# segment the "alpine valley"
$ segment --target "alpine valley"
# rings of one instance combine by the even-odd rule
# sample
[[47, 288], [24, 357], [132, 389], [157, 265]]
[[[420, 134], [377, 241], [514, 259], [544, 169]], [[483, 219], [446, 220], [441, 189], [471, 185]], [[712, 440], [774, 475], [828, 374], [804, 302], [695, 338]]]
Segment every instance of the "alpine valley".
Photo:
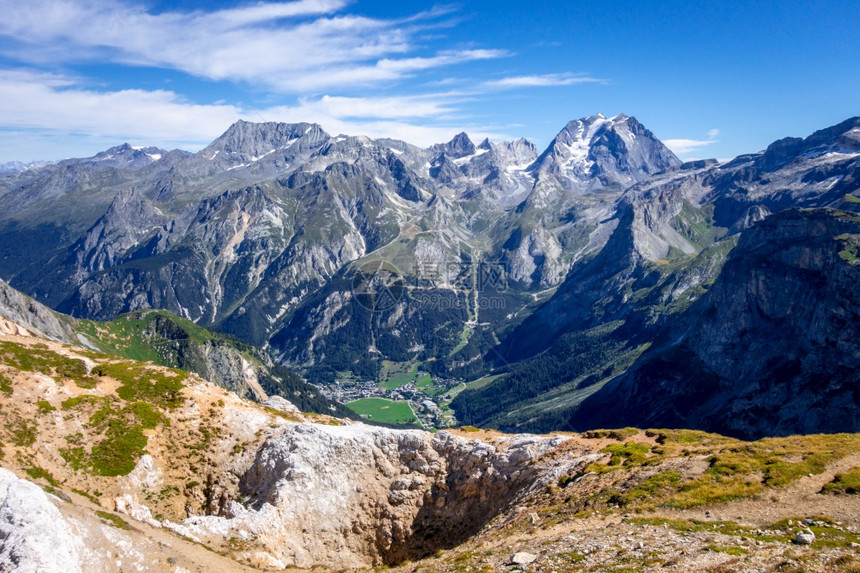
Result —
[[[721, 163], [711, 160], [683, 163], [634, 117], [596, 115], [568, 123], [542, 153], [529, 140], [473, 143], [465, 133], [424, 150], [397, 140], [329, 135], [317, 125], [238, 122], [198, 154], [119, 145], [88, 159], [72, 159], [0, 175], [0, 275], [8, 284], [60, 313], [88, 321], [148, 322], [147, 335], [184, 321], [219, 332], [298, 384], [303, 378], [335, 403], [362, 398], [355, 410], [371, 421], [443, 427], [459, 422], [517, 432], [647, 424], [713, 430], [740, 437], [857, 429], [859, 345], [858, 293], [860, 230], [860, 117], [801, 138], [784, 138], [760, 152]], [[234, 374], [212, 375], [212, 358], [195, 357], [193, 370], [230, 388], [247, 387]], [[366, 399], [387, 397], [411, 402], [400, 417], [373, 409]], [[171, 314], [140, 313], [159, 308]]]
[[6, 166], [0, 183], [0, 571], [238, 571], [384, 569], [395, 571], [860, 571], [860, 243], [860, 117], [735, 159], [682, 162], [634, 117], [596, 115], [566, 124], [543, 152], [527, 140], [475, 143], [465, 134], [425, 149], [397, 140], [327, 134], [319, 125], [238, 122], [199, 153], [120, 145], [90, 158]]

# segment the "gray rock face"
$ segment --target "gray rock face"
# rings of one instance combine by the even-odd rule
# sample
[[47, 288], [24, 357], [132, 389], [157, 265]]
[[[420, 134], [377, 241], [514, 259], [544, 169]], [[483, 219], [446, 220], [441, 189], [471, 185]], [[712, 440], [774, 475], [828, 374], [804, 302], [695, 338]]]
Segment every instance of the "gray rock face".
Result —
[[135, 247], [155, 235], [166, 221], [162, 213], [155, 207], [153, 203], [134, 189], [127, 189], [119, 192], [111, 203], [107, 211], [88, 232], [77, 252], [77, 279], [83, 280], [95, 273], [120, 263], [125, 255]]
[[860, 333], [860, 301], [857, 291], [860, 269], [845, 252], [855, 250], [860, 225], [852, 215], [825, 209], [811, 210], [790, 210], [773, 215], [744, 232], [716, 281], [706, 294], [677, 318], [630, 369], [583, 403], [574, 416], [575, 427], [620, 426], [700, 428], [745, 438], [799, 433], [856, 431], [860, 426], [857, 415], [860, 357], [856, 342]]
[[36, 161], [28, 162], [13, 161], [0, 164], [0, 174], [7, 173], [18, 173], [32, 169], [43, 167], [56, 163], [52, 161]]
[[[831, 207], [858, 212], [860, 154], [852, 142], [860, 131], [860, 119], [853, 119], [793, 144], [800, 156], [765, 159], [768, 152], [744, 156], [728, 163], [700, 162], [659, 173], [631, 187], [616, 199], [611, 215], [591, 235], [605, 234], [607, 239], [576, 261], [553, 297], [512, 330], [490, 357], [499, 364], [529, 357], [520, 377], [502, 378], [476, 393], [464, 392], [452, 403], [459, 415], [475, 425], [498, 424], [505, 429], [537, 431], [565, 426], [578, 404], [628, 365], [617, 362], [628, 352], [634, 355], [704, 295], [718, 275], [741, 234], [791, 206]], [[703, 430], [726, 431], [722, 426], [703, 426]], [[568, 396], [562, 395], [558, 386], [570, 388]], [[611, 413], [600, 421], [608, 424]], [[533, 409], [522, 407], [527, 400]]]
[[574, 191], [587, 192], [608, 186], [615, 186], [622, 189], [646, 179], [650, 176], [666, 169], [681, 166], [680, 160], [637, 120], [622, 114], [609, 119], [600, 114], [591, 117], [570, 122], [556, 137], [549, 147], [533, 165], [531, 170], [568, 180]]
[[[52, 306], [76, 316], [105, 319], [136, 309], [160, 308], [269, 348], [285, 363], [322, 372], [321, 378], [352, 368], [371, 378], [381, 359], [435, 361], [447, 376], [483, 374], [486, 352], [503, 336], [501, 353], [507, 361], [534, 356], [568, 334], [605, 328], [618, 330], [619, 344], [646, 344], [678, 313], [701, 297], [720, 269], [738, 234], [790, 206], [853, 208], [860, 172], [860, 120], [855, 118], [804, 138], [779, 141], [765, 151], [726, 162], [681, 162], [638, 121], [623, 114], [609, 119], [600, 115], [570, 122], [541, 155], [529, 141], [475, 143], [465, 134], [425, 150], [395, 140], [329, 135], [314, 124], [238, 123], [197, 155], [120, 146], [97, 156], [0, 176], [0, 275]], [[407, 299], [369, 317], [351, 293], [357, 269], [380, 260], [391, 264], [402, 278]], [[488, 261], [505, 269], [504, 292], [475, 292], [466, 269]], [[544, 292], [557, 288], [555, 296], [528, 319]], [[481, 307], [492, 296], [503, 303], [504, 309]], [[526, 318], [514, 331], [507, 323]], [[464, 332], [469, 344], [456, 350]]]
[[[860, 133], [860, 119], [854, 119], [814, 134], [791, 148], [804, 154], [789, 159], [783, 154], [780, 162], [768, 157], [773, 151], [742, 157], [723, 165], [706, 162], [680, 170], [671, 169], [629, 188], [614, 204], [612, 234], [594, 257], [575, 264], [554, 298], [511, 335], [512, 356], [523, 356], [546, 348], [550, 340], [565, 332], [575, 331], [626, 317], [634, 309], [625, 293], [651, 287], [660, 281], [653, 271], [693, 257], [695, 266], [703, 267], [696, 259], [716, 255], [718, 260], [725, 260], [720, 243], [773, 213], [795, 206], [852, 208], [853, 203], [846, 203], [845, 195], [857, 191], [860, 172], [860, 151], [853, 147], [854, 133]], [[714, 279], [720, 267], [711, 267], [707, 272], [675, 288], [659, 304], [665, 304], [686, 297], [704, 283]], [[575, 132], [587, 131], [589, 122], [574, 124]], [[779, 162], [780, 168], [765, 171]]]
[[69, 317], [61, 315], [12, 288], [0, 279], [0, 316], [25, 327], [29, 330], [47, 338], [74, 344], [80, 343], [74, 327], [75, 321]]
[[522, 214], [510, 224], [514, 229], [503, 246], [502, 257], [511, 267], [511, 278], [517, 281], [532, 282], [543, 288], [557, 285], [577, 260], [602, 247], [607, 238], [606, 225], [616, 208], [614, 203], [624, 189], [648, 179], [655, 174], [682, 165], [678, 158], [635, 119], [622, 114], [611, 119], [599, 114], [591, 117], [570, 122], [528, 170], [535, 178], [534, 188], [518, 209]]
[[[102, 320], [145, 308], [162, 308], [206, 326], [215, 326], [256, 344], [291, 339], [307, 331], [330, 332], [350, 326], [339, 321], [334, 328], [297, 321], [296, 316], [323, 317], [334, 314], [325, 301], [344, 299], [343, 287], [331, 282], [365, 257], [385, 258], [413, 277], [417, 268], [490, 260], [506, 265], [512, 285], [525, 292], [558, 284], [577, 257], [599, 247], [608, 235], [594, 228], [611, 214], [611, 196], [574, 199], [584, 190], [619, 189], [649, 173], [678, 162], [634, 119], [623, 116], [611, 119], [589, 118], [590, 137], [574, 141], [570, 125], [539, 162], [536, 146], [526, 140], [475, 145], [466, 134], [423, 150], [400, 141], [329, 135], [316, 125], [238, 122], [205, 149], [193, 155], [123, 145], [95, 156], [0, 178], [0, 260], [9, 265], [0, 271], [19, 287], [67, 314]], [[550, 158], [563, 153], [562, 142], [585, 152], [585, 166], [550, 168]], [[275, 351], [302, 365], [328, 360], [332, 353], [295, 351], [281, 346]], [[454, 277], [430, 280], [449, 299], [460, 297]], [[462, 331], [469, 312], [444, 317], [451, 332]], [[392, 332], [412, 330], [408, 320], [391, 322]], [[338, 295], [317, 300], [311, 295], [326, 287]], [[27, 243], [29, 251], [14, 250], [15, 243]], [[352, 341], [374, 337], [369, 331]]]

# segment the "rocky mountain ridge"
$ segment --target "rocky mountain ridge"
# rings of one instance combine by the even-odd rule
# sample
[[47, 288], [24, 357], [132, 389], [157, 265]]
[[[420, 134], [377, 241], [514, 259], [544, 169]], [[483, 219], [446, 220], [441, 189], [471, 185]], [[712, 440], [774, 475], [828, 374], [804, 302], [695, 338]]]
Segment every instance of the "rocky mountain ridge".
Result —
[[[801, 140], [775, 144], [759, 154], [743, 156], [724, 164], [702, 162], [671, 170], [629, 188], [618, 201], [610, 237], [598, 254], [575, 264], [552, 298], [514, 329], [488, 357], [510, 374], [479, 390], [465, 392], [452, 403], [459, 416], [468, 423], [499, 425], [507, 430], [584, 427], [571, 424], [571, 412], [590, 395], [624, 371], [664, 329], [683, 319], [687, 312], [718, 281], [730, 254], [748, 233], [774, 228], [766, 223], [790, 207], [835, 208], [852, 213], [858, 212], [858, 173], [860, 158], [856, 142], [860, 119], [855, 118]], [[820, 281], [834, 280], [836, 290], [848, 288], [836, 279], [847, 267], [839, 241], [833, 241], [828, 254], [813, 251], [829, 262], [817, 271]], [[737, 322], [748, 323], [747, 317], [726, 317], [716, 313], [707, 317], [715, 330], [733, 331]], [[761, 436], [757, 432], [718, 426], [698, 419], [698, 427], [750, 436]], [[789, 347], [795, 342], [778, 329], [770, 332], [773, 347]], [[810, 246], [814, 245], [815, 211], [800, 216], [809, 218]], [[800, 304], [791, 291], [783, 293], [785, 305]], [[835, 334], [821, 323], [815, 324], [825, 338]], [[762, 243], [781, 244], [776, 231]], [[741, 367], [732, 377], [753, 376], [752, 372]], [[825, 304], [820, 311], [840, 313], [839, 307]], [[782, 432], [812, 431], [795, 426], [783, 428]], [[848, 388], [856, 388], [860, 380], [849, 375]], [[693, 422], [664, 419], [662, 423], [687, 425]], [[744, 408], [751, 416], [756, 407], [754, 399]], [[811, 351], [822, 361], [826, 351], [817, 348]], [[526, 358], [525, 362], [510, 368], [506, 364]], [[775, 430], [765, 423], [758, 432]], [[700, 380], [692, 375], [687, 380], [694, 385]], [[584, 410], [575, 416], [589, 417]], [[756, 308], [743, 311], [755, 315]]]
[[[655, 425], [675, 427], [709, 427], [727, 434], [754, 437], [765, 435], [854, 430], [857, 426], [859, 352], [856, 343], [860, 304], [854, 286], [860, 279], [860, 265], [850, 259], [860, 240], [860, 216], [831, 210], [788, 210], [768, 217], [743, 234], [715, 282], [699, 300], [679, 316], [627, 372], [585, 401], [574, 416], [573, 425]], [[647, 400], [648, 410], [640, 407]]]
[[328, 134], [314, 124], [238, 123], [198, 154], [120, 146], [96, 157], [0, 176], [0, 275], [39, 300], [74, 316], [103, 319], [142, 309], [161, 308], [261, 347], [269, 359], [294, 369], [333, 395], [341, 388], [389, 384], [394, 370], [427, 372], [435, 384], [428, 390], [409, 389], [445, 409], [450, 402], [459, 420], [517, 430], [567, 427], [572, 410], [635, 362], [657, 337], [715, 284], [740, 237], [782, 211], [797, 207], [857, 210], [860, 120], [854, 118], [803, 138], [780, 140], [761, 152], [725, 162], [681, 162], [637, 119], [623, 115], [608, 118], [600, 115], [569, 122], [542, 154], [528, 141], [473, 143], [466, 134], [424, 149], [394, 140]]
[[148, 310], [127, 314], [108, 322], [99, 322], [77, 319], [56, 312], [15, 290], [0, 279], [0, 317], [30, 333], [66, 344], [81, 345], [89, 349], [124, 358], [150, 361], [156, 364], [195, 373], [240, 396], [262, 402], [269, 400], [271, 395], [293, 401], [307, 411], [333, 413], [347, 417], [353, 414], [340, 405], [325, 399], [318, 390], [287, 369], [273, 364], [266, 355], [246, 343], [205, 329], [165, 311]]
[[[332, 279], [370, 260], [386, 258], [414, 284], [452, 300], [470, 298], [461, 284], [468, 267], [488, 261], [506, 268], [506, 282], [517, 287], [505, 304], [524, 306], [532, 289], [557, 285], [577, 254], [597, 247], [606, 235], [591, 229], [611, 212], [611, 202], [623, 187], [680, 162], [634, 119], [622, 115], [609, 119], [598, 115], [583, 121], [591, 127], [579, 134], [570, 124], [542, 155], [526, 140], [475, 145], [465, 134], [425, 150], [393, 140], [327, 135], [318, 125], [238, 122], [208, 147], [195, 154], [119, 146], [87, 160], [72, 160], [24, 174], [8, 175], [0, 182], [0, 201], [6, 214], [0, 255], [3, 277], [45, 303], [76, 316], [105, 320], [140, 308], [163, 308], [206, 326], [213, 326], [257, 344], [294, 338], [303, 328], [330, 330], [318, 324], [294, 325], [296, 314], [328, 315], [337, 311], [307, 308], [310, 293], [330, 285], [334, 299], [348, 299], [352, 293], [336, 289]], [[279, 347], [275, 353], [297, 366], [317, 365], [325, 350]], [[443, 318], [452, 349], [475, 311], [461, 309]], [[435, 308], [406, 320], [394, 319], [401, 333], [412, 329], [412, 322], [434, 320]], [[582, 157], [571, 164], [570, 145], [582, 150]], [[416, 342], [398, 341], [394, 346], [412, 348]], [[427, 267], [443, 268], [443, 273], [427, 273]]]

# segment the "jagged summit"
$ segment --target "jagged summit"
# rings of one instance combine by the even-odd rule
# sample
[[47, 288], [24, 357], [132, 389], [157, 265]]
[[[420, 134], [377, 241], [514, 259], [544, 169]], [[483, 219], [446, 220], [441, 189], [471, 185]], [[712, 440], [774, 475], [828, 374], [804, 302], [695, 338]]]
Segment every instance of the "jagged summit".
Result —
[[229, 127], [224, 133], [198, 154], [205, 157], [211, 157], [217, 153], [233, 154], [250, 157], [259, 157], [279, 149], [285, 149], [294, 145], [301, 140], [304, 145], [315, 145], [330, 137], [318, 124], [306, 123], [285, 123], [273, 122], [257, 123], [240, 120]]
[[568, 180], [573, 187], [588, 191], [601, 187], [616, 185], [624, 188], [668, 168], [681, 166], [681, 162], [662, 142], [633, 117], [622, 114], [609, 118], [600, 113], [586, 118], [570, 121], [557, 135], [531, 168], [533, 172], [548, 174]]
[[449, 142], [442, 144], [438, 144], [431, 146], [430, 150], [439, 153], [443, 153], [453, 159], [457, 159], [475, 154], [476, 147], [469, 137], [465, 132], [461, 132], [453, 137]]
[[[350, 371], [356, 380], [379, 380], [387, 362], [419, 362], [441, 380], [483, 376], [494, 368], [488, 357], [497, 351], [509, 362], [528, 360], [560, 339], [624, 322], [631, 355], [603, 339], [559, 354], [577, 357], [584, 347], [595, 348], [594, 370], [582, 376], [600, 382], [630, 362], [635, 351], [717, 277], [736, 235], [789, 206], [856, 209], [860, 155], [856, 150], [857, 119], [820, 131], [798, 144], [792, 140], [729, 164], [698, 163], [679, 170], [680, 161], [633, 116], [597, 114], [567, 123], [541, 157], [529, 140], [475, 143], [466, 133], [424, 149], [391, 139], [327, 135], [319, 125], [237, 122], [203, 152], [192, 155], [171, 154], [137, 169], [115, 169], [79, 162], [0, 177], [0, 277], [49, 306], [83, 318], [109, 320], [122, 313], [157, 307], [271, 349], [273, 355], [324, 387]], [[396, 304], [368, 315], [352, 293], [354, 271], [381, 261], [391, 262], [409, 288]], [[479, 424], [515, 410], [543, 425], [546, 408], [532, 414], [518, 406], [523, 394], [509, 390], [507, 377], [468, 405]], [[547, 379], [546, 394], [573, 380], [569, 369]], [[782, 167], [766, 172], [759, 164], [783, 148]], [[504, 271], [504, 278], [480, 275], [480, 264], [490, 261]], [[105, 155], [147, 153], [121, 145]], [[489, 282], [503, 292], [473, 290], [475, 284]]]
[[811, 159], [827, 153], [833, 153], [841, 155], [860, 152], [860, 117], [854, 117], [834, 126], [815, 132], [806, 138], [787, 137], [779, 140], [769, 145], [761, 157], [757, 158], [757, 163], [764, 171], [771, 171], [781, 167], [790, 161], [800, 158], [805, 159]]
[[18, 173], [32, 169], [36, 169], [55, 164], [55, 161], [43, 160], [37, 160], [35, 161], [24, 162], [18, 161], [11, 161], [0, 164], [0, 174], [11, 173]]
[[133, 146], [127, 142], [98, 153], [94, 156], [88, 158], [65, 160], [58, 164], [62, 166], [77, 164], [86, 164], [100, 167], [129, 168], [138, 168], [159, 160], [171, 152], [154, 146], [143, 147]]

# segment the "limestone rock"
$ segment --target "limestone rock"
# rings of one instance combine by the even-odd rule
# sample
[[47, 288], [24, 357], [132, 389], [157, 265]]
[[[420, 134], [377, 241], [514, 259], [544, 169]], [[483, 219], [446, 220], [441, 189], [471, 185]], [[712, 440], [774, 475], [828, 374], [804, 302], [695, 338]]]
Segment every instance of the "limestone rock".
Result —
[[154, 527], [162, 527], [161, 523], [154, 519], [150, 510], [147, 506], [137, 503], [132, 496], [128, 494], [115, 498], [115, 507], [117, 512], [125, 514], [137, 520], [148, 524]]
[[516, 552], [511, 558], [511, 563], [517, 565], [527, 565], [532, 563], [537, 560], [537, 555], [527, 552]]
[[810, 529], [806, 528], [807, 529], [799, 530], [797, 531], [795, 537], [795, 543], [801, 545], [811, 545], [815, 540], [815, 534]]
[[535, 459], [564, 440], [558, 438], [510, 437], [495, 445], [461, 438], [446, 432], [401, 431], [356, 424], [337, 427], [308, 424], [289, 425], [268, 440], [258, 452], [255, 462], [239, 483], [243, 495], [250, 498], [246, 507], [233, 502], [226, 512], [229, 517], [194, 516], [177, 525], [164, 524], [196, 540], [220, 542], [234, 538], [246, 540], [284, 566], [310, 567], [321, 562], [335, 568], [374, 566], [422, 556], [442, 545], [461, 541], [476, 532], [528, 488], [545, 487], [537, 478], [541, 470]]
[[299, 408], [284, 398], [279, 396], [272, 396], [263, 402], [264, 405], [281, 412], [287, 413], [300, 414], [301, 412]]
[[61, 571], [76, 573], [81, 572], [75, 538], [59, 511], [50, 501], [41, 488], [28, 481], [19, 479], [8, 470], [0, 469], [0, 570], [22, 573], [34, 573], [44, 571]]

